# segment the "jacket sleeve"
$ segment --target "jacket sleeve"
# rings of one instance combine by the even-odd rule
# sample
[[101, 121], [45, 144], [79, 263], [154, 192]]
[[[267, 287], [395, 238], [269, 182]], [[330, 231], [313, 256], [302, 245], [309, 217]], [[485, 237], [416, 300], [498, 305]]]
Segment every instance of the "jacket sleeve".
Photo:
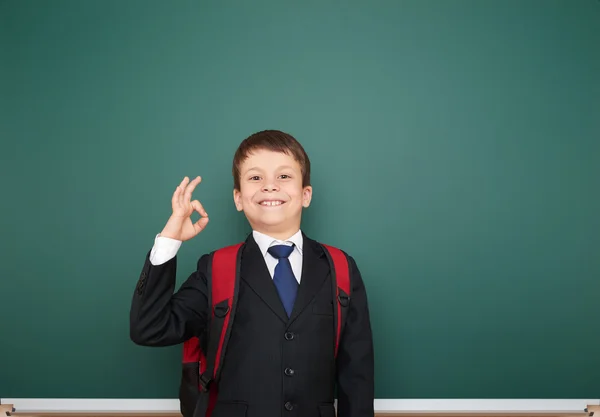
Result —
[[150, 262], [148, 253], [133, 295], [130, 312], [130, 338], [136, 344], [146, 346], [168, 346], [183, 343], [191, 337], [201, 334], [205, 328], [208, 310], [207, 272], [209, 255], [202, 256], [198, 261], [196, 271], [192, 273], [182, 285], [178, 291], [174, 293], [176, 281], [177, 256], [161, 265], [154, 265]]
[[351, 273], [351, 298], [344, 331], [341, 337], [338, 350], [337, 367], [338, 399], [338, 417], [374, 417], [374, 353], [372, 335], [366, 290], [359, 270], [353, 258], [348, 256]]

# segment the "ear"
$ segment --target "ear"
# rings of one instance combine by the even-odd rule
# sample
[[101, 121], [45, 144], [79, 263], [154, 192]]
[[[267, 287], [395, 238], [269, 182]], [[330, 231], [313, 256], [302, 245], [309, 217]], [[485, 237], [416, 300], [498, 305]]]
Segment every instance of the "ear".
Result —
[[235, 189], [233, 191], [233, 197], [234, 201], [237, 211], [242, 211], [243, 209], [241, 194], [241, 193], [239, 190]]
[[310, 186], [305, 186], [303, 189], [302, 205], [306, 208], [309, 207], [312, 197], [312, 187]]

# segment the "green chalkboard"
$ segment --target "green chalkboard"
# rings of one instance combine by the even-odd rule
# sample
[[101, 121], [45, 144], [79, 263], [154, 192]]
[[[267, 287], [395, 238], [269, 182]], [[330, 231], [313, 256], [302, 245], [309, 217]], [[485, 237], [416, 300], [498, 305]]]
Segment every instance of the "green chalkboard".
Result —
[[281, 129], [298, 137], [312, 158], [314, 198], [302, 225], [309, 236], [343, 248], [356, 258], [368, 288], [376, 347], [376, 398], [598, 398], [600, 381], [590, 370], [600, 369], [600, 4], [597, 0], [531, 1], [434, 1], [266, 2], [1, 0], [0, 5], [1, 124], [0, 289], [0, 397], [173, 398], [177, 395], [181, 347], [157, 349], [138, 347], [129, 340], [128, 317], [130, 301], [145, 256], [169, 216], [171, 192], [186, 174], [205, 178], [196, 194], [211, 215], [208, 230], [181, 248], [179, 283], [189, 275], [201, 253], [242, 240], [251, 229], [232, 202], [231, 160], [239, 141], [261, 129]]

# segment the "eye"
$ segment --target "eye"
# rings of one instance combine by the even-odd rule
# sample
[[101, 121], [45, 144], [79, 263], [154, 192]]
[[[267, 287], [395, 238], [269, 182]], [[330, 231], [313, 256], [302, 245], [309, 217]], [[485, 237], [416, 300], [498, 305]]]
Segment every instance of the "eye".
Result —
[[286, 174], [282, 174], [280, 177], [283, 179], [287, 179], [291, 178], [290, 176]]
[[249, 180], [253, 181], [257, 181], [260, 180], [260, 177], [258, 176], [253, 176], [249, 178]]

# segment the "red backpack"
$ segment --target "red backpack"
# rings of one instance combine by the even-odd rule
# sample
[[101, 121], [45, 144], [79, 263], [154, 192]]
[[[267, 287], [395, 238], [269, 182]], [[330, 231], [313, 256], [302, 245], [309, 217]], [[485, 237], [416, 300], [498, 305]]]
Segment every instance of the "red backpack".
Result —
[[[195, 416], [210, 417], [217, 397], [218, 386], [214, 382], [219, 380], [221, 365], [225, 352], [235, 314], [238, 289], [240, 259], [243, 243], [222, 248], [211, 254], [208, 271], [209, 301], [212, 307], [210, 323], [202, 337], [194, 337], [183, 343], [183, 357], [181, 382], [179, 391], [180, 409], [183, 417], [191, 417]], [[337, 323], [334, 353], [337, 357], [339, 342], [345, 322], [351, 292], [349, 264], [345, 254], [341, 250], [331, 246], [321, 244], [329, 261], [333, 285], [334, 303], [337, 307], [334, 311], [334, 319]], [[197, 405], [200, 410], [194, 411]]]

